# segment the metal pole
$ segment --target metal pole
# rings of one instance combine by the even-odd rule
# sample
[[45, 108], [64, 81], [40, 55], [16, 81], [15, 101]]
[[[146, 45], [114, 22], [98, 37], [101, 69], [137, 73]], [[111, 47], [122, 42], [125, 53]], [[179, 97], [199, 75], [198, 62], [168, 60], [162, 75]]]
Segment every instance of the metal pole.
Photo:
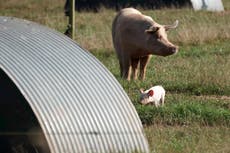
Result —
[[75, 0], [70, 0], [70, 13], [69, 20], [70, 32], [70, 36], [73, 40], [75, 37]]

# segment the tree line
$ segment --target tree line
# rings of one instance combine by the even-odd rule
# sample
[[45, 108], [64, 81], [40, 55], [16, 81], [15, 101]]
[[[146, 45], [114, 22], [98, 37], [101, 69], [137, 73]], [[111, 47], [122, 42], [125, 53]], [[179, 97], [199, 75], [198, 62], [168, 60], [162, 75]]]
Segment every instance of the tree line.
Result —
[[[126, 7], [135, 7], [133, 8], [139, 7], [147, 9], [158, 9], [166, 7], [174, 7], [178, 8], [187, 6], [191, 6], [191, 4], [190, 0], [75, 0], [75, 5], [76, 11], [83, 11], [81, 10], [92, 11], [97, 12], [102, 6], [106, 8], [110, 8], [114, 9], [119, 10]], [[65, 9], [66, 15], [68, 15], [69, 7], [69, 1], [71, 0], [66, 0]]]

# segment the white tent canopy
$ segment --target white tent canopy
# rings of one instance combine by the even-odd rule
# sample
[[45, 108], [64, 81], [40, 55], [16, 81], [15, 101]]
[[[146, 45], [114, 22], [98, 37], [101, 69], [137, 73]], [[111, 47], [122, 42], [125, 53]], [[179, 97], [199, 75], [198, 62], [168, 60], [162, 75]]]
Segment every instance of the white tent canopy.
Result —
[[221, 0], [191, 0], [192, 5], [195, 10], [202, 10], [200, 9], [211, 11], [224, 11], [224, 9], [223, 4]]

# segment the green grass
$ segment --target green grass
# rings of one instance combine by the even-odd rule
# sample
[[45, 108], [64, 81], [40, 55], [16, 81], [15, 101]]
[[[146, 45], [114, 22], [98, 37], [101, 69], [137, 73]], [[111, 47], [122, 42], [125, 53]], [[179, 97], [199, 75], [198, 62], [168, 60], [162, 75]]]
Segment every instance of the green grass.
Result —
[[[194, 11], [191, 9], [141, 10], [146, 14], [151, 16], [158, 22], [162, 24], [170, 24], [177, 19], [180, 21], [179, 26], [176, 30], [168, 32], [169, 39], [180, 47], [178, 54], [172, 56], [166, 57], [153, 56], [148, 66], [146, 80], [144, 81], [132, 81], [128, 82], [120, 78], [119, 66], [112, 43], [111, 32], [111, 25], [116, 12], [112, 10], [102, 9], [98, 13], [86, 12], [76, 13], [76, 41], [84, 48], [88, 50], [100, 60], [105, 65], [121, 84], [136, 108], [141, 119], [145, 126], [145, 132], [150, 144], [151, 152], [163, 153], [164, 152], [180, 153], [187, 152], [201, 153], [206, 152], [214, 153], [221, 152], [230, 152], [230, 82], [230, 0], [223, 0], [226, 11], [217, 13], [216, 12]], [[9, 0], [7, 1], [0, 1], [0, 15], [9, 16], [13, 16], [26, 19], [40, 23], [63, 33], [65, 31], [68, 21], [63, 12], [64, 0], [21, 0], [19, 4], [16, 0]], [[147, 89], [154, 85], [161, 84], [166, 90], [166, 101], [164, 107], [157, 108], [149, 106], [143, 106], [139, 104], [139, 88]]]
[[149, 126], [145, 128], [146, 135], [148, 140], [149, 140], [151, 153], [229, 153], [230, 151], [230, 146], [229, 148], [230, 141], [230, 137], [229, 139], [230, 132], [229, 128], [223, 127], [202, 127], [194, 125], [195, 126]]
[[144, 106], [138, 105], [136, 106], [140, 116], [142, 122], [148, 125], [156, 124], [165, 125], [182, 125], [180, 126], [197, 124], [204, 126], [230, 126], [230, 112], [229, 110], [230, 102], [226, 100], [226, 101], [222, 100], [220, 104], [217, 99], [210, 99], [205, 101], [199, 97], [195, 97], [187, 96], [182, 95], [168, 94], [167, 99], [168, 97], [168, 102], [169, 101], [165, 107], [157, 108], [149, 106]]
[[230, 57], [230, 43], [227, 41], [223, 41], [221, 42], [215, 42], [211, 44], [200, 44], [195, 46], [191, 45], [181, 46], [179, 53], [175, 55], [164, 58], [166, 57], [153, 56], [148, 66], [147, 75], [147, 79], [143, 82], [139, 81], [131, 82], [131, 84], [121, 80], [119, 75], [119, 71], [118, 62], [116, 56], [114, 52], [100, 51], [95, 51], [91, 52], [114, 74], [114, 76], [118, 78], [123, 85], [125, 89], [134, 87], [138, 89], [142, 87], [146, 89], [153, 85], [161, 84], [169, 91], [175, 93], [188, 93], [198, 95], [205, 95], [209, 94], [220, 95], [226, 95], [230, 96], [230, 78], [229, 80], [230, 72], [229, 68], [230, 64], [230, 60], [228, 60]]
[[[151, 60], [147, 74], [147, 78], [144, 82], [140, 81], [134, 81], [128, 82], [121, 79], [119, 73], [118, 61], [116, 59], [116, 55], [112, 52], [94, 51], [93, 53], [99, 60], [103, 62], [120, 82], [128, 94], [135, 105], [143, 123], [148, 125], [155, 124], [178, 125], [189, 125], [194, 123], [202, 125], [213, 125], [217, 126], [219, 125], [230, 126], [230, 81], [229, 77], [230, 55], [230, 50], [229, 52], [230, 44], [224, 41], [222, 42], [218, 42], [211, 44], [200, 44], [195, 46], [191, 45], [182, 46], [180, 52], [176, 55], [167, 58], [159, 57], [155, 57]], [[166, 103], [165, 107], [157, 108], [150, 106], [143, 106], [138, 103], [139, 99], [139, 89], [144, 88], [146, 89], [156, 84], [160, 84], [164, 86], [168, 94], [166, 94]], [[221, 96], [225, 96], [225, 99], [222, 99]]]

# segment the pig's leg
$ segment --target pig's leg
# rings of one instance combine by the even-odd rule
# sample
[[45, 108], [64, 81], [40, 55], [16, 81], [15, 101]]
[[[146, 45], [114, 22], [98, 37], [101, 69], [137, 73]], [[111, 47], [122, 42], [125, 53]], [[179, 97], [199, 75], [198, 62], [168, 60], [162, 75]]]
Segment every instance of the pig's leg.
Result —
[[135, 81], [137, 78], [137, 76], [138, 70], [137, 70], [139, 62], [139, 58], [132, 58], [131, 62], [132, 66], [132, 76]]
[[151, 58], [151, 55], [147, 55], [149, 56], [145, 56], [141, 58], [140, 59], [140, 79], [144, 80], [145, 79], [146, 71], [147, 64], [148, 64]]
[[131, 70], [131, 59], [127, 56], [123, 56], [122, 67], [123, 65], [123, 78], [129, 81], [130, 80]]
[[118, 55], [119, 62], [120, 68], [120, 76], [123, 77], [124, 70], [123, 67], [124, 67], [123, 64], [122, 57]]
[[124, 53], [120, 46], [119, 45], [115, 47], [116, 52], [118, 60], [119, 60], [120, 70], [120, 76], [123, 77], [124, 71], [124, 67], [123, 62], [124, 54], [123, 56]]
[[162, 96], [161, 99], [161, 105], [164, 106], [164, 96]]
[[156, 108], [157, 107], [159, 106], [159, 102], [155, 101], [154, 103]]

